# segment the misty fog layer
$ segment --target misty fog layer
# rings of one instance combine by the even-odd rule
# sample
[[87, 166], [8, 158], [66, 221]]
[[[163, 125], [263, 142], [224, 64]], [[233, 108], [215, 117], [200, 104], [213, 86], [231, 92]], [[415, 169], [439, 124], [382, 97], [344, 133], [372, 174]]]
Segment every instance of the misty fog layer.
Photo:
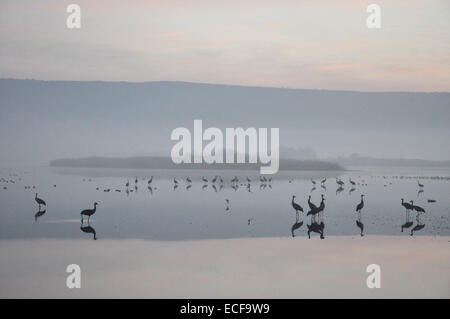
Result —
[[368, 156], [392, 158], [399, 157], [439, 160], [450, 158], [448, 143], [450, 136], [450, 93], [373, 93], [250, 87], [172, 82], [127, 83], [123, 82], [53, 82], [1, 79], [0, 84], [0, 145], [2, 152], [0, 163], [46, 164], [52, 159], [91, 156], [127, 156], [152, 155], [169, 156], [174, 142], [170, 140], [171, 131], [178, 127], [186, 127], [192, 131], [194, 118], [203, 120], [204, 129], [214, 126], [222, 129], [238, 127], [278, 127], [280, 131], [280, 156], [309, 159], [314, 157], [325, 158], [329, 156], [349, 155], [356, 152]]

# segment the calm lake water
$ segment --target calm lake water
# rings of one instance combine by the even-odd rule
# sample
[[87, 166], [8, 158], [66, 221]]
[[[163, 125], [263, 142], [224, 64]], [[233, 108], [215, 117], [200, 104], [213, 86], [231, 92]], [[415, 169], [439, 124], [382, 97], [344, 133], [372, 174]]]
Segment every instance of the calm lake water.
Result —
[[[357, 220], [364, 225], [364, 235], [395, 235], [410, 236], [412, 229], [416, 228], [412, 235], [450, 236], [450, 171], [439, 169], [379, 169], [354, 169], [343, 172], [281, 172], [269, 183], [261, 183], [256, 173], [241, 171], [190, 171], [86, 169], [57, 169], [42, 167], [23, 169], [0, 169], [0, 182], [0, 239], [62, 238], [93, 238], [93, 230], [98, 239], [114, 239], [129, 238], [163, 240], [177, 240], [256, 237], [292, 237], [292, 227], [296, 222], [295, 236], [306, 236], [312, 218], [306, 216], [309, 194], [315, 204], [319, 206], [322, 193], [326, 199], [323, 219], [324, 225], [324, 237], [336, 235], [360, 236], [361, 229], [357, 224]], [[411, 212], [408, 217], [401, 205], [401, 199], [412, 200], [427, 211], [422, 214]], [[80, 210], [93, 208], [93, 202], [98, 202], [97, 212], [91, 219], [89, 225], [85, 221], [81, 230]], [[40, 213], [34, 198], [36, 192], [48, 203], [44, 213]], [[296, 195], [295, 201], [303, 207], [305, 213], [300, 213], [298, 221], [291, 205], [292, 195]], [[359, 221], [355, 209], [360, 200], [360, 194], [364, 194], [365, 205]], [[222, 189], [219, 182], [211, 183], [215, 175], [220, 175], [224, 181]], [[335, 178], [340, 178], [345, 184], [340, 192]], [[151, 190], [147, 188], [149, 176], [154, 176]], [[236, 175], [239, 179], [238, 184], [229, 182]], [[324, 188], [320, 186], [320, 179], [327, 178]], [[419, 192], [418, 180], [424, 185], [423, 192]], [[350, 186], [349, 177], [356, 182], [354, 189]], [[186, 181], [187, 176], [193, 180], [191, 188]], [[318, 239], [318, 233], [311, 233], [311, 238]], [[134, 180], [137, 175], [139, 181], [136, 190]], [[128, 179], [130, 185], [128, 194], [125, 185]], [[178, 181], [178, 187], [174, 188], [174, 176]], [[246, 179], [247, 175], [251, 180], [249, 188]], [[203, 176], [209, 180], [208, 184], [202, 181]], [[317, 182], [314, 190], [311, 178]]]

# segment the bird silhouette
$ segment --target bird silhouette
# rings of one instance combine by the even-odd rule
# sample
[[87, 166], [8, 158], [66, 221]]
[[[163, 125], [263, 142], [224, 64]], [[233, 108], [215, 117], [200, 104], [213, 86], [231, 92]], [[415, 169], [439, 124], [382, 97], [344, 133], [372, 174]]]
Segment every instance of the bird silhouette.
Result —
[[401, 198], [401, 204], [404, 208], [405, 206], [406, 211], [409, 211], [413, 209], [413, 205], [409, 204], [411, 203], [404, 202], [404, 200], [405, 199]]
[[94, 214], [95, 214], [96, 210], [98, 204], [99, 205], [96, 201], [94, 204], [94, 208], [92, 209], [88, 209], [81, 211], [81, 220], [83, 223], [83, 216], [88, 216], [88, 221], [89, 223], [90, 216]]
[[37, 221], [37, 219], [42, 216], [46, 213], [46, 210], [41, 211], [39, 208], [39, 211], [34, 215], [35, 221], [36, 223]]
[[292, 225], [291, 230], [292, 237], [295, 237], [295, 235], [294, 231], [298, 229], [303, 225], [303, 221], [299, 222], [298, 217], [297, 215], [296, 220], [296, 222]]
[[296, 212], [297, 215], [299, 211], [303, 212], [304, 211], [302, 207], [298, 204], [294, 202], [294, 199], [297, 197], [294, 195], [292, 196], [292, 200], [291, 202], [292, 206]]
[[361, 211], [364, 207], [364, 202], [363, 198], [364, 196], [365, 195], [361, 194], [361, 200], [359, 204], [358, 204], [356, 208], [356, 212], [361, 212]]
[[93, 239], [96, 240], [97, 240], [96, 233], [95, 229], [88, 224], [87, 226], [83, 226], [83, 222], [80, 227], [81, 231], [83, 231], [85, 233], [92, 233], [93, 235]]
[[42, 205], [46, 206], [46, 202], [43, 199], [39, 198], [38, 197], [38, 193], [36, 193], [35, 196], [35, 201], [38, 203], [39, 207], [39, 211], [41, 207], [41, 205]]
[[413, 204], [415, 203], [411, 200], [410, 202], [412, 206], [413, 207], [411, 208], [419, 213], [423, 213], [427, 212], [421, 207]]
[[314, 203], [311, 202], [311, 196], [309, 196], [308, 203], [309, 206], [312, 211], [317, 211], [318, 208], [317, 207]]
[[364, 229], [364, 225], [360, 220], [356, 220], [356, 224], [357, 226], [360, 230], [360, 236], [363, 237], [364, 235], [363, 233]]
[[412, 234], [416, 231], [418, 231], [424, 228], [425, 226], [425, 224], [418, 224], [412, 228], [410, 234], [412, 236], [414, 235]]
[[324, 239], [323, 231], [324, 229], [324, 222], [318, 223], [314, 221], [310, 224], [307, 224], [308, 231], [307, 232], [309, 240], [310, 238], [310, 233], [313, 232], [320, 234], [320, 238], [323, 239]]
[[401, 232], [403, 232], [405, 228], [406, 229], [410, 228], [413, 224], [412, 220], [411, 222], [410, 219], [410, 214], [409, 210], [406, 210], [405, 217], [405, 222], [401, 227]]
[[321, 194], [321, 202], [318, 208], [317, 209], [317, 213], [320, 219], [321, 214], [322, 212], [322, 215], [325, 207], [325, 199], [323, 194]]

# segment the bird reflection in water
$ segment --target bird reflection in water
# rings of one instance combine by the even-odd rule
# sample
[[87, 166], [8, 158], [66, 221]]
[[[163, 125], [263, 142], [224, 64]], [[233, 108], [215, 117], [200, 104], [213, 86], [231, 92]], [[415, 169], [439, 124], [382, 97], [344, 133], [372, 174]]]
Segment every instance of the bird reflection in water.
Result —
[[295, 235], [294, 231], [298, 229], [303, 225], [303, 221], [299, 222], [299, 216], [300, 215], [296, 214], [296, 220], [294, 224], [292, 225], [291, 230], [292, 237], [295, 237]]
[[411, 230], [410, 235], [413, 236], [414, 234], [414, 232], [418, 231], [424, 228], [425, 226], [425, 224], [420, 221], [420, 213], [417, 213], [416, 217], [416, 221], [417, 223]]
[[310, 233], [313, 232], [320, 234], [320, 238], [323, 239], [324, 239], [324, 222], [322, 221], [319, 223], [316, 221], [312, 219], [311, 224], [307, 224], [308, 230], [307, 232], [309, 240], [310, 238]]
[[[405, 215], [405, 222], [401, 227], [401, 232], [405, 231], [404, 230], [404, 229], [408, 229], [408, 228], [412, 227], [413, 223], [410, 219], [410, 214], [409, 210], [406, 210]], [[409, 204], [407, 203], [406, 203], [404, 204]]]
[[37, 221], [37, 219], [44, 215], [46, 212], [46, 210], [40, 210], [34, 215], [35, 221], [36, 223]]
[[82, 232], [87, 233], [92, 233], [93, 235], [93, 239], [96, 240], [97, 240], [96, 233], [95, 229], [91, 226], [90, 225], [88, 221], [87, 227], [86, 225], [85, 227], [82, 221], [80, 228]]
[[356, 223], [357, 226], [360, 230], [360, 236], [363, 237], [364, 235], [364, 225], [362, 221], [362, 217], [361, 212], [360, 210], [357, 214], [358, 218], [357, 216]]

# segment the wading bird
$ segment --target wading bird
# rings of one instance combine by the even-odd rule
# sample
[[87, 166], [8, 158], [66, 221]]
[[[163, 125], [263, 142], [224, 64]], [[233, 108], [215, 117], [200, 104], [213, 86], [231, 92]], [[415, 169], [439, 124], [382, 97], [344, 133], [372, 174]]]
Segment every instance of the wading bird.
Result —
[[401, 200], [401, 204], [404, 208], [405, 206], [406, 211], [409, 211], [413, 209], [413, 207], [410, 203], [404, 202], [404, 201], [403, 197]]
[[302, 207], [298, 204], [294, 202], [294, 199], [297, 197], [294, 195], [292, 196], [292, 200], [291, 202], [292, 206], [298, 215], [298, 213], [299, 211], [303, 212], [304, 211]]
[[364, 205], [364, 201], [363, 199], [364, 195], [362, 193], [361, 196], [361, 202], [357, 205], [356, 210], [356, 212], [361, 212], [362, 208], [363, 210]]
[[39, 211], [41, 207], [41, 205], [42, 205], [46, 206], [46, 202], [40, 198], [36, 197], [38, 196], [38, 193], [36, 193], [35, 196], [35, 201], [38, 203], [39, 207]]
[[311, 211], [316, 211], [318, 210], [317, 206], [313, 203], [311, 201], [311, 196], [309, 196], [308, 202], [309, 208], [310, 206]]
[[99, 205], [96, 201], [94, 204], [94, 208], [92, 209], [88, 209], [84, 210], [80, 213], [81, 215], [81, 222], [83, 222], [83, 216], [88, 216], [88, 221], [89, 223], [90, 216], [94, 214], [95, 214], [97, 205]]
[[415, 205], [414, 204], [412, 200], [410, 202], [412, 206], [413, 207], [411, 208], [419, 213], [425, 213], [425, 211], [422, 207]]

